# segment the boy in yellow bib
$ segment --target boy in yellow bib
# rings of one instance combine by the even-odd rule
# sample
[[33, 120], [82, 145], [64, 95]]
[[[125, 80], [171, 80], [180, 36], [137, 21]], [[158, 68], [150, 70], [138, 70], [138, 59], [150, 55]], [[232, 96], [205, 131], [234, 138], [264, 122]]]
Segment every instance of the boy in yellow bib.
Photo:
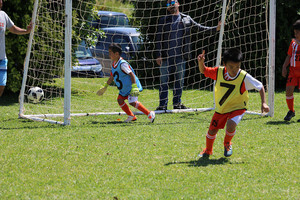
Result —
[[265, 100], [265, 91], [262, 83], [253, 77], [245, 71], [240, 69], [240, 67], [243, 57], [241, 51], [235, 48], [227, 49], [223, 54], [223, 61], [224, 67], [216, 67], [214, 68], [206, 67], [204, 63], [205, 57], [205, 51], [198, 56], [198, 63], [201, 74], [202, 72], [207, 77], [211, 78], [216, 81], [215, 88], [215, 95], [216, 109], [210, 124], [209, 130], [206, 135], [206, 148], [198, 155], [201, 157], [209, 157], [213, 152], [213, 144], [219, 129], [223, 129], [227, 123], [226, 132], [224, 140], [224, 156], [228, 157], [232, 155], [232, 145], [231, 141], [236, 131], [236, 127], [241, 120], [248, 107], [248, 90], [255, 89], [260, 92], [261, 102], [262, 103], [261, 110], [263, 112], [269, 112], [269, 108]]

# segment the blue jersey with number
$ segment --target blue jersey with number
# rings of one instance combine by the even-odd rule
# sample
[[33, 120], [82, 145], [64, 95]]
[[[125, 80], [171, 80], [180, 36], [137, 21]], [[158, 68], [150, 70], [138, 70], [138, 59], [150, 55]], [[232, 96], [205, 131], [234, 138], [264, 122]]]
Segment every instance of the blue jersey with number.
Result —
[[133, 69], [128, 62], [121, 58], [120, 58], [117, 64], [114, 65], [113, 63], [111, 72], [113, 77], [114, 77], [114, 81], [117, 86], [117, 87], [119, 90], [119, 94], [125, 97], [129, 95], [131, 91], [132, 87], [132, 82], [129, 74], [126, 74], [121, 68], [121, 64], [126, 62], [135, 76], [135, 80], [137, 85], [139, 89], [139, 91], [142, 91], [143, 89], [140, 82]]

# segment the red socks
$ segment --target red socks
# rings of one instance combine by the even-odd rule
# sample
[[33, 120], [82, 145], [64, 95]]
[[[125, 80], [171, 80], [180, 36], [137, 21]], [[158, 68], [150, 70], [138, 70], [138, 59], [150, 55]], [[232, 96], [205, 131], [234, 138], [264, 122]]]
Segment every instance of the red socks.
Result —
[[134, 116], [134, 115], [130, 109], [129, 109], [128, 105], [124, 102], [121, 106], [120, 104], [121, 109], [129, 116]]
[[[129, 116], [134, 116], [133, 112], [130, 109], [128, 105], [124, 102], [121, 106], [120, 104], [121, 109]], [[139, 110], [143, 112], [144, 114], [148, 116], [150, 112], [147, 108], [144, 107], [141, 103], [137, 101], [136, 104], [135, 108], [136, 107]]]
[[213, 151], [213, 144], [216, 138], [217, 134], [213, 135], [210, 135], [208, 132], [206, 135], [206, 148], [205, 150], [207, 154], [211, 155]]
[[288, 96], [290, 97], [286, 96], [286, 100], [289, 110], [293, 111], [294, 112], [295, 112], [294, 107], [294, 96]]
[[[206, 147], [205, 152], [210, 155], [213, 153], [213, 145], [216, 138], [217, 134], [213, 135], [210, 135], [208, 132], [206, 135]], [[224, 145], [228, 143], [231, 144], [231, 141], [235, 134], [235, 131], [230, 133], [226, 129], [226, 134], [224, 138]]]
[[143, 104], [137, 101], [136, 104], [135, 108], [136, 108], [141, 111], [146, 115], [148, 116], [150, 112], [147, 108], [142, 105]]

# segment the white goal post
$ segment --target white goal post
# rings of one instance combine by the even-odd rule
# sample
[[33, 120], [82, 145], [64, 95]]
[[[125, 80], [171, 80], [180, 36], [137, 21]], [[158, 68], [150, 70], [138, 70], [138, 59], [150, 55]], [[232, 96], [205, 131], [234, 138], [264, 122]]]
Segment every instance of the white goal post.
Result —
[[[114, 0], [115, 4], [108, 4], [102, 0], [35, 0], [32, 18], [34, 26], [29, 38], [27, 52], [24, 64], [23, 80], [19, 98], [20, 105], [19, 117], [33, 120], [65, 125], [70, 125], [71, 119], [76, 122], [78, 116], [115, 115], [125, 115], [117, 103], [118, 90], [115, 85], [109, 86], [105, 94], [100, 97], [95, 94], [108, 79], [110, 64], [107, 47], [112, 42], [120, 43], [123, 51], [123, 57], [127, 59], [134, 69], [144, 88], [138, 99], [150, 110], [155, 110], [159, 103], [159, 96], [160, 78], [159, 67], [156, 63], [156, 45], [155, 38], [158, 28], [159, 19], [164, 16], [168, 16], [166, 1], [158, 0], [132, 0], [126, 1]], [[181, 12], [190, 16], [195, 22], [208, 27], [216, 26], [219, 20], [223, 22], [220, 31], [214, 34], [198, 31], [191, 32], [191, 57], [185, 60], [185, 74], [182, 101], [189, 109], [173, 109], [172, 100], [172, 90], [175, 84], [173, 75], [170, 71], [168, 109], [164, 111], [156, 111], [156, 113], [200, 112], [214, 110], [214, 82], [200, 74], [197, 64], [196, 56], [203, 50], [207, 50], [206, 65], [212, 67], [221, 65], [222, 52], [226, 49], [232, 47], [240, 48], [245, 58], [241, 68], [263, 83], [266, 89], [270, 112], [266, 115], [274, 117], [275, 50], [276, 0], [259, 0], [255, 1], [247, 0], [211, 0], [203, 1], [179, 0]], [[33, 87], [41, 87], [44, 92], [44, 100], [38, 103], [31, 103], [27, 98], [28, 90]], [[265, 115], [260, 112], [260, 100], [257, 92], [251, 92], [248, 114]], [[130, 107], [135, 114], [143, 114], [134, 108]]]

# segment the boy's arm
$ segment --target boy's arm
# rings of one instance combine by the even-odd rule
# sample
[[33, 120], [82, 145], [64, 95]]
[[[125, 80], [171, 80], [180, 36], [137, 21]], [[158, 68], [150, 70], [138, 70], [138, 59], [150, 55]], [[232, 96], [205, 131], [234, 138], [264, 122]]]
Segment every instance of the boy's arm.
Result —
[[216, 80], [217, 78], [218, 68], [220, 67], [206, 67], [204, 63], [205, 59], [205, 50], [203, 50], [202, 54], [200, 54], [197, 58], [198, 60], [198, 64], [200, 72], [203, 73], [205, 77], [212, 78], [210, 79]]
[[290, 62], [291, 55], [290, 57], [290, 55], [287, 55], [283, 65], [282, 68], [282, 76], [285, 77], [286, 77], [287, 73], [287, 69], [286, 69]]
[[113, 76], [109, 76], [111, 77], [107, 80], [106, 84], [105, 82], [103, 87], [102, 85], [102, 88], [97, 91], [96, 94], [99, 96], [103, 95], [106, 91], [108, 86], [113, 82]]
[[202, 74], [204, 74], [205, 68], [205, 63], [204, 65], [205, 57], [205, 50], [203, 50], [202, 54], [198, 55], [197, 60], [198, 58], [198, 63], [199, 69]]
[[130, 72], [129, 75], [131, 79], [132, 84], [135, 84], [136, 83], [135, 76], [133, 72]]
[[109, 79], [108, 78], [106, 85], [107, 83], [107, 86], [111, 84], [112, 83], [114, 79], [113, 76], [110, 76]]
[[266, 102], [265, 91], [263, 86], [260, 91], [259, 91], [261, 99], [261, 112], [264, 113], [268, 113], [269, 111], [269, 107]]

